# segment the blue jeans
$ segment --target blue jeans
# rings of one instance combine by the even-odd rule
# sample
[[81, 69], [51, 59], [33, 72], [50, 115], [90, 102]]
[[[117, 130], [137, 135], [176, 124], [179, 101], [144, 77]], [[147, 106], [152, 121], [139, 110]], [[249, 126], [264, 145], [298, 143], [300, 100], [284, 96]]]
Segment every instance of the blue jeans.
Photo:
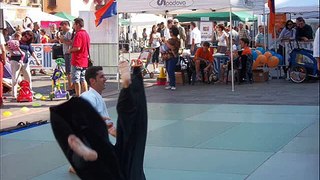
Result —
[[175, 71], [176, 65], [178, 61], [178, 58], [180, 57], [174, 57], [172, 58], [171, 58], [166, 61], [167, 65], [167, 70], [169, 78], [169, 82], [170, 81], [169, 85], [174, 87], [176, 86], [175, 75]]

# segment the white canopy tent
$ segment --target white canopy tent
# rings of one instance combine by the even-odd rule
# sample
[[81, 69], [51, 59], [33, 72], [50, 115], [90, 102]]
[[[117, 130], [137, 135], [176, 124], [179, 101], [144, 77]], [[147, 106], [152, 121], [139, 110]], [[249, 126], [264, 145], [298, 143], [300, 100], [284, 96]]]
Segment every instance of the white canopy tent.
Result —
[[123, 0], [117, 0], [118, 4], [118, 13], [142, 13], [165, 14], [179, 14], [179, 11], [185, 11], [182, 13], [186, 13], [186, 10], [190, 10], [195, 11], [195, 10], [208, 11], [229, 11], [231, 5], [233, 11], [238, 11], [252, 9], [252, 8], [259, 9], [263, 9], [265, 4], [265, 0], [206, 0], [149, 0], [129, 0], [131, 1]]
[[[186, 13], [186, 11], [190, 11], [195, 12], [198, 10], [210, 12], [218, 12], [216, 11], [225, 12], [230, 12], [230, 25], [232, 29], [232, 17], [231, 15], [232, 11], [246, 11], [256, 9], [254, 10], [259, 10], [264, 11], [265, 5], [266, 0], [129, 0], [131, 1], [125, 0], [117, 0], [118, 6], [118, 13], [142, 13], [165, 14], [163, 15], [170, 14], [180, 14], [180, 12]], [[234, 85], [232, 53], [231, 54], [232, 87], [232, 91], [234, 91]], [[232, 45], [232, 41], [230, 44]], [[229, 48], [232, 49], [232, 47]]]
[[137, 14], [133, 16], [132, 17], [130, 21], [130, 25], [135, 26], [140, 26], [151, 25], [151, 26], [161, 22], [165, 22], [166, 20], [165, 18], [152, 14]]

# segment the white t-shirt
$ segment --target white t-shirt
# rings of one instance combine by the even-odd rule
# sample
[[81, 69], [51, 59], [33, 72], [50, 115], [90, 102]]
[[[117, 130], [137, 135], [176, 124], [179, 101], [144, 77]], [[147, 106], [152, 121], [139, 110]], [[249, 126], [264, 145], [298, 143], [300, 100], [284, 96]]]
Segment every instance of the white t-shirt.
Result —
[[190, 44], [192, 44], [192, 39], [194, 39], [194, 43], [196, 44], [200, 44], [201, 42], [201, 34], [200, 30], [196, 27], [191, 31], [190, 38]]
[[101, 95], [95, 90], [93, 88], [89, 88], [89, 90], [83, 93], [82, 93], [80, 97], [88, 101], [100, 115], [102, 117], [110, 117], [107, 110], [106, 104], [103, 99]]
[[319, 51], [320, 47], [319, 40], [320, 36], [319, 35], [319, 30], [320, 28], [318, 27], [317, 31], [316, 31], [314, 40], [313, 49], [313, 57], [320, 57], [319, 55]]
[[164, 33], [164, 38], [167, 40], [171, 38], [170, 32], [169, 28], [165, 28]]
[[227, 46], [227, 38], [229, 35], [224, 31], [223, 30], [221, 35], [220, 36], [218, 32], [218, 36], [217, 34], [218, 37], [218, 46]]
[[161, 36], [159, 32], [152, 34], [153, 41], [152, 42], [151, 47], [154, 48], [160, 47], [160, 42]]

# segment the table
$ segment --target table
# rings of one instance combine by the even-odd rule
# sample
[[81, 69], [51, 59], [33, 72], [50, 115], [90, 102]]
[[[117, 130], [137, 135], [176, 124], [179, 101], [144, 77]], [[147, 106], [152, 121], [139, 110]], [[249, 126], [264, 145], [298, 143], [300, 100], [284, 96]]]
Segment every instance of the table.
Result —
[[217, 75], [219, 79], [220, 77], [221, 65], [226, 64], [228, 64], [226, 63], [230, 60], [229, 56], [225, 55], [226, 54], [217, 53], [215, 54], [213, 54], [214, 60], [214, 71]]

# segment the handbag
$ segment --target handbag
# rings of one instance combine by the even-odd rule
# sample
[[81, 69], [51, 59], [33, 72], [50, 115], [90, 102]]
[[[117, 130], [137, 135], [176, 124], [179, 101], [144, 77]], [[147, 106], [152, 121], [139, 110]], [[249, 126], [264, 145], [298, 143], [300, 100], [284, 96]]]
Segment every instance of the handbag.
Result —
[[187, 64], [184, 58], [180, 56], [179, 55], [178, 61], [176, 65], [175, 70], [177, 72], [182, 71], [187, 69]]
[[90, 55], [89, 44], [87, 44], [88, 54], [88, 67], [94, 66], [93, 65], [94, 61], [91, 59]]

